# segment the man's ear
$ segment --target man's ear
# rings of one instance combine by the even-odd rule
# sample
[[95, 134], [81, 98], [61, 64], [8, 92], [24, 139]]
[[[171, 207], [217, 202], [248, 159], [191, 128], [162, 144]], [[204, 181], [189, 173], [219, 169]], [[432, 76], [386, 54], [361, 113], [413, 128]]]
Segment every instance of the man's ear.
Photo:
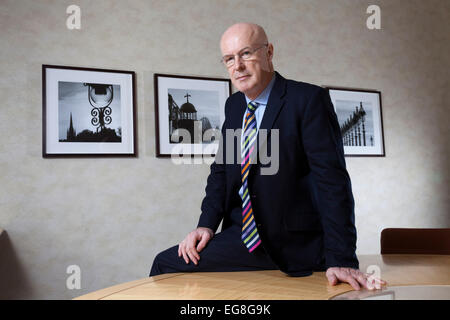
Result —
[[269, 42], [268, 47], [268, 52], [267, 50], [269, 61], [272, 61], [274, 50], [274, 48], [271, 42], [270, 44]]

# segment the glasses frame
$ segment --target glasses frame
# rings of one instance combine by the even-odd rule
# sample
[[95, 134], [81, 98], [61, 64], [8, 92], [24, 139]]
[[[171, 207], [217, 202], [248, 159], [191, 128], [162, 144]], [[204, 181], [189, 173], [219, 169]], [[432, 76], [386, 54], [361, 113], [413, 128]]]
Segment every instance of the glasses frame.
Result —
[[[268, 47], [269, 44], [267, 43], [256, 48], [246, 47], [245, 47], [238, 52], [237, 54], [231, 55], [226, 55], [221, 58], [220, 62], [224, 64], [227, 68], [233, 67], [235, 64], [236, 59], [234, 58], [237, 56], [244, 61], [247, 61], [251, 59], [255, 53], [256, 52], [260, 49], [264, 47]], [[225, 60], [226, 58], [231, 57], [232, 55], [234, 59], [232, 64], [230, 65], [227, 64]], [[244, 50], [250, 51], [250, 55], [248, 58], [244, 58], [243, 55]]]

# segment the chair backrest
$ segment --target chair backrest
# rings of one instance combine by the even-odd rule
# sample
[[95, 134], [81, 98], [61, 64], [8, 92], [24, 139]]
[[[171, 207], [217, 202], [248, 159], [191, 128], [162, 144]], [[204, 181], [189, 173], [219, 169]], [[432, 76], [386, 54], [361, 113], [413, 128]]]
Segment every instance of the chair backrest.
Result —
[[450, 255], [450, 228], [440, 229], [428, 229], [406, 228], [388, 228], [381, 231], [381, 254], [439, 254]]

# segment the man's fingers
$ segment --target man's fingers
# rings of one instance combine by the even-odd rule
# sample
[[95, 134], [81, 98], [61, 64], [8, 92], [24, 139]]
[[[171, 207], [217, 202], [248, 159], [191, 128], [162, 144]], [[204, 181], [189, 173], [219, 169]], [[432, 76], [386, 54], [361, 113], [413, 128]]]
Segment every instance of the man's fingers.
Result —
[[375, 289], [381, 289], [381, 287], [384, 281], [382, 280], [371, 276], [367, 279], [368, 285], [369, 283], [370, 290]]
[[331, 274], [327, 274], [328, 282], [329, 280], [330, 285], [334, 285], [333, 286], [337, 284], [338, 281], [336, 275], [333, 273], [329, 273]]
[[194, 259], [199, 260], [200, 258], [200, 256], [197, 251], [195, 247], [193, 247], [188, 251], [196, 258]]
[[200, 258], [200, 257], [195, 247], [196, 244], [199, 239], [198, 240], [198, 235], [195, 235], [194, 237], [190, 239], [189, 243], [187, 246], [187, 251], [189, 255], [191, 258], [194, 257], [196, 261], [197, 260]]
[[204, 248], [213, 235], [211, 235], [212, 231], [210, 229], [204, 228], [197, 228], [197, 229], [189, 233], [183, 241], [179, 244], [178, 251], [178, 257], [184, 256], [183, 257], [187, 265], [190, 260], [197, 265], [200, 258], [199, 252], [204, 249]]
[[360, 290], [360, 286], [354, 277], [354, 276], [349, 270], [345, 268], [341, 268], [340, 270], [334, 272], [339, 281], [344, 282], [345, 282], [351, 285], [354, 290]]
[[367, 281], [365, 275], [359, 271], [355, 270], [356, 271], [351, 271], [352, 276], [357, 280], [362, 287], [367, 288]]
[[333, 267], [327, 269], [326, 275], [330, 284], [333, 285], [337, 284], [339, 282], [344, 282], [350, 284], [354, 290], [359, 290], [363, 287], [369, 290], [377, 289], [381, 289], [381, 286], [387, 284], [387, 282], [381, 279], [368, 274], [363, 273], [359, 270], [351, 268], [343, 268]]
[[196, 234], [192, 234], [191, 232], [191, 236], [189, 236], [186, 250], [187, 254], [192, 262], [195, 264], [197, 264], [197, 259], [198, 261], [199, 256], [195, 249], [195, 245], [198, 239], [197, 240], [198, 235]]
[[350, 284], [355, 290], [360, 290], [360, 286], [358, 282], [354, 277], [353, 275], [349, 273], [344, 275], [344, 280]]
[[182, 252], [182, 254], [183, 258], [187, 265], [189, 263], [189, 259], [187, 255], [186, 251], [183, 247]]
[[369, 274], [365, 274], [359, 271], [354, 271], [356, 272], [358, 281], [368, 290], [381, 289], [381, 286], [386, 284], [386, 281], [383, 280], [373, 276]]
[[204, 234], [197, 246], [197, 251], [200, 252], [202, 251], [208, 242], [209, 240], [209, 236], [205, 235]]
[[368, 277], [374, 280], [376, 282], [384, 285], [388, 283], [387, 282], [379, 278], [375, 277]]
[[370, 290], [371, 290], [375, 288], [377, 289], [381, 289], [381, 285], [382, 286], [387, 284], [387, 282], [379, 278], [374, 276], [375, 275], [366, 274], [367, 278], [367, 284], [368, 282], [370, 286]]
[[359, 283], [360, 284], [364, 287], [366, 287], [367, 281], [367, 280], [364, 274], [358, 270], [353, 270], [352, 268], [353, 272], [352, 270], [351, 272], [353, 276]]
[[194, 253], [194, 250], [196, 249], [188, 249], [187, 252], [187, 254], [191, 260], [196, 266], [198, 262], [196, 261], [198, 260], [196, 256], [197, 255], [198, 257], [198, 254]]
[[368, 280], [367, 278], [366, 288], [369, 290], [374, 290], [375, 288], [375, 287], [372, 280], [369, 278]]

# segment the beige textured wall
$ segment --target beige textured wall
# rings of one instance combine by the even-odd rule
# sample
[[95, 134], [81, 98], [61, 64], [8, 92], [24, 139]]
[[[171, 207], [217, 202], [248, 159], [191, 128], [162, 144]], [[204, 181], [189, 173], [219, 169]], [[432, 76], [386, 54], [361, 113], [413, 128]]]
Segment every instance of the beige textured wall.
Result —
[[[224, 1], [202, 0], [178, 1], [112, 1], [0, 0], [1, 67], [0, 88], [0, 227], [8, 232], [1, 237], [0, 298], [67, 299], [98, 289], [147, 276], [153, 259], [157, 252], [177, 243], [196, 225], [209, 169], [207, 165], [175, 166], [169, 159], [155, 159], [153, 72], [226, 77], [225, 71], [219, 63], [218, 39], [226, 27], [237, 21], [252, 21], [263, 25], [275, 47], [275, 67], [284, 76], [321, 85], [347, 86], [380, 90], [382, 95], [386, 158], [346, 158], [355, 196], [359, 254], [379, 253], [379, 233], [386, 227], [450, 227], [449, 174], [449, 95], [450, 9], [449, 0], [414, 1], [410, 0], [364, 1], [360, 0]], [[53, 64], [137, 71], [137, 89], [139, 157], [135, 159], [42, 159], [41, 154], [41, 64]], [[370, 31], [365, 26], [368, 4], [379, 4], [382, 11], [382, 30]], [[70, 31], [65, 27], [67, 5], [80, 5], [82, 13], [81, 30]], [[82, 290], [67, 290], [66, 285], [66, 267], [73, 264], [81, 267]]]

